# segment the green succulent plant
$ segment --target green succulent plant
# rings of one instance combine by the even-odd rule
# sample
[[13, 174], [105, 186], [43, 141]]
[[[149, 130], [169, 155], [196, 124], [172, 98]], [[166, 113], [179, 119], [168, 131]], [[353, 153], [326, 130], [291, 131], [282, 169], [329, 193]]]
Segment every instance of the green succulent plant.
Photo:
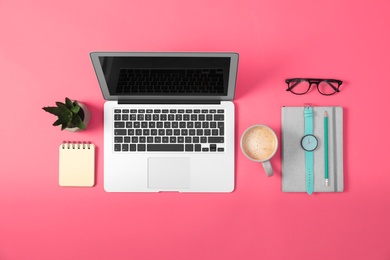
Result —
[[77, 127], [80, 129], [84, 130], [87, 128], [83, 122], [85, 115], [83, 110], [80, 106], [77, 101], [72, 101], [66, 97], [65, 99], [65, 103], [60, 102], [56, 102], [56, 106], [50, 107], [42, 107], [47, 112], [57, 116], [58, 118], [53, 124], [53, 126], [57, 126], [61, 125], [61, 130], [64, 130], [66, 128], [72, 128]]

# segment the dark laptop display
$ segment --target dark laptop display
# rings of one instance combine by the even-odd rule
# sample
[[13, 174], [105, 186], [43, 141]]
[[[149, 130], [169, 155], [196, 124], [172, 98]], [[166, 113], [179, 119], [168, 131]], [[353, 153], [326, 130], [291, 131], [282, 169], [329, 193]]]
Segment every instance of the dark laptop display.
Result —
[[234, 96], [235, 84], [235, 76], [237, 72], [236, 60], [238, 56], [222, 53], [218, 54], [200, 53], [164, 53], [156, 56], [155, 53], [130, 53], [125, 56], [114, 53], [92, 53], [91, 58], [101, 66], [95, 67], [105, 100], [117, 100], [124, 102], [134, 100], [140, 101], [163, 100], [169, 101], [176, 100], [191, 100], [212, 101], [232, 100]]
[[188, 57], [184, 59], [177, 57], [101, 57], [100, 61], [110, 94], [117, 95], [174, 95], [172, 96], [183, 95], [187, 96], [196, 95], [221, 95], [226, 96], [229, 73], [230, 58]]

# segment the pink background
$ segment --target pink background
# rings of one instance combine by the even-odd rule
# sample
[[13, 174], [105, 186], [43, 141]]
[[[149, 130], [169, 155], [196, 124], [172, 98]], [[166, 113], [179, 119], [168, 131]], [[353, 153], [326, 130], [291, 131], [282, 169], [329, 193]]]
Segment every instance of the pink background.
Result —
[[[390, 1], [241, 0], [215, 1], [207, 0], [185, 1], [181, 0], [109, 1], [44, 1], [0, 0], [0, 86], [1, 90], [0, 193], [0, 259], [390, 259], [390, 177], [388, 124], [389, 120]], [[234, 51], [240, 54], [236, 96], [236, 190], [231, 194], [189, 194], [167, 193], [158, 194], [106, 193], [103, 188], [103, 98], [88, 55], [92, 51]], [[281, 193], [281, 163], [280, 150], [272, 161], [277, 175], [268, 179], [259, 165], [246, 159], [238, 148], [239, 138], [246, 127], [256, 123], [268, 124], [280, 135], [282, 105], [301, 105], [306, 102], [321, 105], [341, 105], [345, 108], [344, 133], [345, 193], [327, 194]], [[61, 188], [58, 184], [58, 146], [63, 140], [92, 141], [97, 145], [96, 162], [96, 186], [92, 188]], [[65, 96], [85, 102], [93, 112], [90, 128], [82, 133], [63, 132], [51, 126], [55, 119], [40, 108], [65, 100]], [[286, 77], [333, 77], [344, 81], [340, 94], [329, 97], [320, 96], [314, 89], [304, 96], [296, 96], [285, 91]]]

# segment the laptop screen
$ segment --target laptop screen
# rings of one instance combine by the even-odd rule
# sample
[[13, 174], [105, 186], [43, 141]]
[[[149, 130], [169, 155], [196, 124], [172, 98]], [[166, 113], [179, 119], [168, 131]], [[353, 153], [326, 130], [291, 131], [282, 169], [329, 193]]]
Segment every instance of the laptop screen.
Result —
[[153, 99], [170, 100], [178, 100], [182, 99], [189, 100], [233, 100], [237, 70], [238, 55], [234, 53], [116, 53], [102, 53], [92, 52], [91, 57], [105, 99], [110, 100], [149, 100]]

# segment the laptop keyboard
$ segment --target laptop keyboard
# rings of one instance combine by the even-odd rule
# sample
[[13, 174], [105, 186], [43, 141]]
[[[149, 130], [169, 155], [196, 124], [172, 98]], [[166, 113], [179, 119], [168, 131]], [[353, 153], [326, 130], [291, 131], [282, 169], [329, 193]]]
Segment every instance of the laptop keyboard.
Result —
[[124, 109], [114, 109], [114, 151], [117, 152], [212, 152], [225, 152], [224, 140], [225, 128], [225, 109]]

